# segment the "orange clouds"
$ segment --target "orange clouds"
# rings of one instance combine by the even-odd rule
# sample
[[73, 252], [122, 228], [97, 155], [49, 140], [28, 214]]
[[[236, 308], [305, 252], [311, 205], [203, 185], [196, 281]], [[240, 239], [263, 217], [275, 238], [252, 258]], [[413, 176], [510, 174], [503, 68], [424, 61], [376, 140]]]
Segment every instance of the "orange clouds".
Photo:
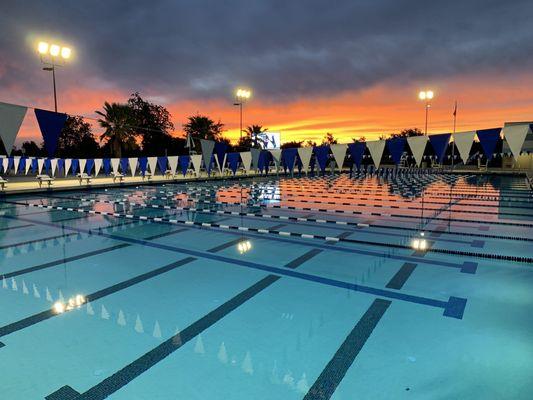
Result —
[[[452, 130], [454, 100], [459, 102], [457, 131], [502, 126], [505, 121], [533, 120], [533, 94], [525, 89], [533, 84], [533, 76], [527, 75], [506, 77], [498, 76], [480, 76], [472, 75], [453, 79], [407, 85], [386, 83], [355, 93], [343, 93], [278, 103], [261, 100], [261, 93], [254, 93], [254, 97], [244, 106], [244, 125], [257, 124], [282, 132], [282, 140], [312, 140], [320, 142], [326, 132], [331, 132], [341, 142], [350, 142], [352, 138], [363, 136], [370, 140], [375, 139], [382, 133], [393, 133], [405, 128], [417, 127], [422, 129], [424, 125], [424, 105], [417, 98], [418, 89], [431, 88], [436, 92], [430, 112], [429, 133], [448, 132]], [[188, 115], [197, 113], [205, 114], [216, 120], [220, 119], [226, 126], [226, 135], [233, 140], [239, 137], [238, 127], [239, 115], [237, 107], [233, 106], [233, 98], [189, 101], [179, 101], [166, 105], [173, 116], [177, 135], [181, 135], [181, 127]], [[61, 88], [59, 100], [60, 111], [94, 117], [94, 110], [100, 109], [104, 101], [124, 101], [130, 96], [115, 89]], [[18, 139], [40, 138], [32, 112], [29, 112]], [[51, 99], [34, 99], [41, 107], [53, 104]]]

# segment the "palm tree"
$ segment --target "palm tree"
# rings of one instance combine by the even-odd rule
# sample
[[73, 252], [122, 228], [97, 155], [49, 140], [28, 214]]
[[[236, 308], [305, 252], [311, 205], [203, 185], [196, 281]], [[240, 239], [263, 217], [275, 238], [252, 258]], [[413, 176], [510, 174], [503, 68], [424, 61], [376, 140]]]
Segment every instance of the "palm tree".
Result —
[[216, 140], [220, 138], [223, 130], [224, 124], [220, 122], [220, 121], [216, 123], [211, 119], [209, 117], [198, 114], [196, 115], [188, 117], [188, 122], [182, 126], [185, 132], [185, 133], [196, 139]]
[[328, 132], [329, 133], [326, 133], [324, 138], [322, 141], [322, 145], [330, 145], [339, 143], [337, 141], [332, 134]]
[[264, 128], [260, 125], [251, 125], [246, 128], [245, 133], [246, 131], [246, 136], [239, 140], [239, 145], [242, 146], [247, 147], [262, 148], [266, 147], [268, 140], [263, 136], [261, 134], [268, 131], [268, 128]]
[[104, 102], [103, 111], [96, 111], [102, 118], [97, 119], [100, 126], [105, 129], [104, 133], [100, 136], [100, 141], [105, 140], [109, 143], [113, 156], [121, 158], [123, 149], [130, 149], [136, 147], [135, 136], [135, 118], [133, 113], [131, 107], [126, 104]]

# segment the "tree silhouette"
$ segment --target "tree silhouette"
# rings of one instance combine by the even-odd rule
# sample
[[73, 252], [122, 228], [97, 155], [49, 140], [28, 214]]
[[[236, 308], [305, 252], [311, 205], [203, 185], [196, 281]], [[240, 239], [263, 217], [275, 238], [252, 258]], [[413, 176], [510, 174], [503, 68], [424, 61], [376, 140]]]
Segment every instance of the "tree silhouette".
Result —
[[336, 144], [338, 143], [336, 139], [332, 136], [334, 135], [328, 132], [325, 136], [322, 141], [322, 145], [327, 145]]
[[102, 117], [98, 119], [100, 126], [105, 129], [104, 133], [100, 136], [100, 141], [105, 141], [107, 146], [103, 147], [109, 147], [111, 155], [117, 157], [121, 157], [124, 150], [132, 150], [138, 147], [136, 142], [135, 119], [134, 113], [129, 105], [125, 104], [104, 102], [103, 111], [96, 111], [96, 113]]
[[198, 114], [196, 115], [188, 117], [188, 122], [183, 125], [183, 130], [192, 137], [196, 139], [218, 140], [220, 138], [223, 131], [224, 124], [219, 121], [216, 123], [211, 119], [207, 116]]
[[83, 120], [83, 118], [78, 116], [68, 116], [64, 126], [58, 139], [58, 143], [56, 153], [58, 157], [67, 157], [71, 158], [78, 157], [98, 157], [100, 148], [92, 133], [91, 125]]
[[267, 140], [260, 136], [264, 132], [268, 131], [268, 128], [264, 128], [260, 125], [252, 125], [247, 127], [245, 131], [246, 135], [240, 138], [238, 142], [238, 147], [251, 148], [263, 148], [267, 146]]
[[143, 99], [138, 92], [132, 94], [128, 101], [127, 105], [132, 109], [136, 133], [142, 138], [141, 142], [144, 154], [151, 155], [160, 154], [164, 154], [171, 145], [172, 139], [170, 132], [174, 130], [174, 126], [171, 120], [171, 115], [165, 107], [160, 105], [155, 104]]

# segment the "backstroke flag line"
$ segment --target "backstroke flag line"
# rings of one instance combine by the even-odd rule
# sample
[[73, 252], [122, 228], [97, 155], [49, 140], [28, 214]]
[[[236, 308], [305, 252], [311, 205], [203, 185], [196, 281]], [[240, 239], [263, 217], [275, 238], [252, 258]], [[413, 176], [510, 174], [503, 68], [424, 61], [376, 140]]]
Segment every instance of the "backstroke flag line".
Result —
[[4, 145], [7, 155], [10, 154], [17, 135], [26, 113], [27, 107], [4, 103], [0, 102], [0, 137]]
[[298, 148], [298, 154], [302, 163], [302, 171], [307, 172], [309, 167], [310, 162], [313, 150], [313, 147], [302, 147]]
[[347, 148], [348, 148], [347, 144], [332, 144], [334, 145], [330, 145], [330, 148], [334, 158], [336, 165], [339, 170], [342, 170], [343, 165], [346, 154]]
[[458, 150], [463, 163], [466, 163], [468, 160], [470, 152], [476, 132], [474, 131], [468, 131], [466, 132], [458, 132], [454, 134], [454, 142]]
[[521, 124], [519, 125], [509, 125], [504, 127], [503, 130], [504, 137], [507, 142], [512, 153], [515, 159], [519, 157], [525, 140], [527, 135], [530, 131], [530, 124]]
[[385, 140], [380, 140], [376, 141], [372, 141], [366, 142], [366, 145], [369, 151], [376, 168], [380, 168], [379, 167], [385, 146]]
[[57, 147], [59, 137], [67, 119], [67, 114], [54, 112], [40, 109], [36, 109], [34, 110], [43, 139], [45, 148], [49, 157], [53, 157]]
[[415, 136], [407, 137], [407, 141], [412, 153], [415, 160], [417, 166], [420, 166], [423, 156], [428, 140], [428, 136], [422, 135], [424, 136]]

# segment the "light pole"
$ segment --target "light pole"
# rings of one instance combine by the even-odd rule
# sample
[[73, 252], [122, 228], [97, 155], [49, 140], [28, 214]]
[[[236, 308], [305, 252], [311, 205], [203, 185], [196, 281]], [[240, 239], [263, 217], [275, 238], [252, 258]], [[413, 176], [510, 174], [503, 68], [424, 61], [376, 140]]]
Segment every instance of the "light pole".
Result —
[[57, 98], [56, 83], [55, 72], [56, 66], [60, 66], [64, 65], [64, 61], [68, 60], [71, 56], [71, 48], [67, 47], [63, 47], [56, 44], [50, 44], [47, 42], [40, 41], [37, 49], [40, 55], [41, 63], [44, 65], [43, 70], [52, 72], [53, 83], [54, 105], [54, 109], [57, 113]]
[[236, 92], [236, 101], [233, 106], [239, 106], [240, 110], [240, 139], [242, 139], [243, 126], [243, 103], [251, 97], [251, 91], [246, 89], [239, 88]]
[[430, 106], [430, 102], [433, 98], [434, 96], [434, 92], [430, 90], [426, 90], [424, 91], [420, 91], [418, 96], [420, 100], [425, 101], [425, 134], [427, 137], [428, 121], [428, 115]]

